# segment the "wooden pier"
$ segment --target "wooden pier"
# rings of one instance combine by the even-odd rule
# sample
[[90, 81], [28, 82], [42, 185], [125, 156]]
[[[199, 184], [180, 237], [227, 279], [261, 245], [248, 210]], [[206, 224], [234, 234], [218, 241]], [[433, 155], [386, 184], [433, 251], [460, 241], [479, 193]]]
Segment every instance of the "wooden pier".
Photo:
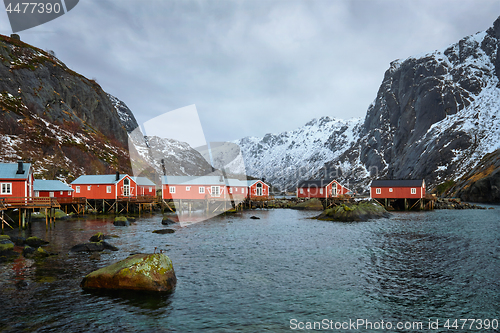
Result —
[[405, 198], [401, 199], [373, 199], [387, 210], [408, 211], [430, 210], [434, 210], [434, 206], [435, 204], [436, 198], [430, 195], [426, 195], [424, 198], [414, 199], [409, 199]]
[[44, 197], [8, 197], [6, 198], [0, 198], [1, 206], [3, 207], [2, 212], [2, 230], [4, 227], [4, 223], [10, 226], [4, 218], [4, 211], [18, 209], [19, 215], [19, 228], [26, 229], [27, 223], [31, 222], [31, 218], [32, 212], [36, 209], [45, 210], [45, 216], [47, 229], [55, 219], [55, 209], [59, 208], [61, 207], [56, 198]]
[[84, 205], [84, 210], [86, 211], [91, 210], [95, 212], [108, 213], [112, 213], [119, 214], [123, 212], [129, 213], [130, 212], [140, 212], [148, 210], [152, 212], [154, 208], [154, 206], [160, 203], [159, 199], [155, 196], [139, 196], [133, 197], [125, 196], [121, 196], [114, 199], [88, 199], [82, 198], [85, 200]]

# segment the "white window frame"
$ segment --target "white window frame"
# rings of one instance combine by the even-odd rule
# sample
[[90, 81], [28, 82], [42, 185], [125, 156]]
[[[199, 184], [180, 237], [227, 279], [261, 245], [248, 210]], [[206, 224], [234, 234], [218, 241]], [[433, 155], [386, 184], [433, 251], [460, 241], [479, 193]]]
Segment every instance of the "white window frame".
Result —
[[186, 186], [186, 191], [190, 191], [191, 186]]
[[220, 186], [211, 186], [211, 196], [214, 197], [220, 197], [221, 193], [220, 188]]
[[199, 187], [199, 194], [204, 194], [205, 192], [205, 187]]
[[149, 192], [153, 192], [153, 188], [151, 187], [149, 187]]
[[0, 194], [3, 195], [12, 195], [12, 183], [1, 183], [1, 190]]
[[230, 186], [229, 191], [229, 193], [232, 194], [233, 192], [233, 190]]
[[52, 198], [54, 197], [54, 192], [49, 192], [49, 197]]
[[300, 188], [300, 194], [303, 194], [304, 193], [303, 188]]
[[389, 188], [389, 192], [393, 193], [391, 192], [393, 192], [393, 188]]
[[381, 188], [376, 188], [376, 194], [381, 194]]
[[411, 188], [411, 194], [416, 194], [416, 188]]
[[112, 193], [112, 187], [108, 185], [106, 188], [106, 193], [108, 193], [108, 194]]
[[92, 186], [90, 185], [88, 185], [87, 188], [88, 191], [90, 191]]
[[176, 189], [175, 186], [169, 186], [169, 193], [171, 193], [175, 194], [176, 193]]
[[76, 193], [80, 193], [80, 186], [75, 186], [75, 191]]
[[320, 194], [323, 194], [323, 188], [320, 188], [320, 192], [319, 190]]

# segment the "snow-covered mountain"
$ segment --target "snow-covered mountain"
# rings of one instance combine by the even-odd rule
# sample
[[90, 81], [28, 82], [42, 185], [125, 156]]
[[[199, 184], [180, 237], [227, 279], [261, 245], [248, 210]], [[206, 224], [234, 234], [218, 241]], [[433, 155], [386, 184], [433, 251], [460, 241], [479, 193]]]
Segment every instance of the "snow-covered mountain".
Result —
[[298, 180], [327, 175], [332, 176], [360, 191], [366, 190], [372, 178], [388, 178], [399, 179], [424, 178], [431, 187], [449, 179], [457, 179], [476, 166], [482, 157], [500, 147], [500, 17], [490, 29], [464, 38], [458, 42], [440, 50], [392, 62], [386, 73], [374, 102], [369, 107], [364, 121], [354, 120], [346, 121], [323, 118], [311, 122], [295, 131], [273, 135], [269, 134], [262, 138], [246, 138], [236, 141], [242, 148], [248, 175], [265, 178], [275, 185], [292, 188]]
[[329, 117], [323, 117], [319, 119], [314, 119], [303, 126], [295, 130], [278, 134], [267, 134], [263, 138], [247, 137], [234, 142], [240, 146], [245, 163], [247, 174], [251, 176], [261, 178], [282, 189], [294, 189], [298, 181], [309, 178], [321, 170], [326, 162], [334, 160], [344, 153], [359, 136], [362, 125], [362, 119], [356, 118], [345, 120], [334, 119]]

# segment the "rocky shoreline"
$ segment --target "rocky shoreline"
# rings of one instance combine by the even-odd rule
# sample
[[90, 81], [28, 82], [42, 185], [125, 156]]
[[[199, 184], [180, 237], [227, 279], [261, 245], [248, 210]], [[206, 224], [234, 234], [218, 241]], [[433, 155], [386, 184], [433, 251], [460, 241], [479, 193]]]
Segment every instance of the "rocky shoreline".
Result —
[[[463, 202], [460, 199], [456, 198], [438, 198], [435, 203], [434, 208], [435, 209], [488, 209], [485, 207], [476, 205], [471, 203]], [[495, 208], [491, 208], [489, 209], [493, 209]]]

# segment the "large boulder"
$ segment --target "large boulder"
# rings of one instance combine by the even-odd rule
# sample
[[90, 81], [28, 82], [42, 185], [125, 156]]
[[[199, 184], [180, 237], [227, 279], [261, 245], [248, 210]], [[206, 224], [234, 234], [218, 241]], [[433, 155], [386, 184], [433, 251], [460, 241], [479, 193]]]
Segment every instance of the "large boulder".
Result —
[[172, 292], [176, 284], [176, 278], [172, 262], [169, 257], [164, 254], [135, 254], [123, 260], [106, 267], [100, 269], [89, 274], [82, 280], [81, 285], [82, 289], [91, 290], [101, 289], [112, 290], [135, 290], [159, 292]]
[[9, 236], [5, 235], [0, 235], [0, 252], [6, 252], [14, 249], [14, 244], [11, 240]]

